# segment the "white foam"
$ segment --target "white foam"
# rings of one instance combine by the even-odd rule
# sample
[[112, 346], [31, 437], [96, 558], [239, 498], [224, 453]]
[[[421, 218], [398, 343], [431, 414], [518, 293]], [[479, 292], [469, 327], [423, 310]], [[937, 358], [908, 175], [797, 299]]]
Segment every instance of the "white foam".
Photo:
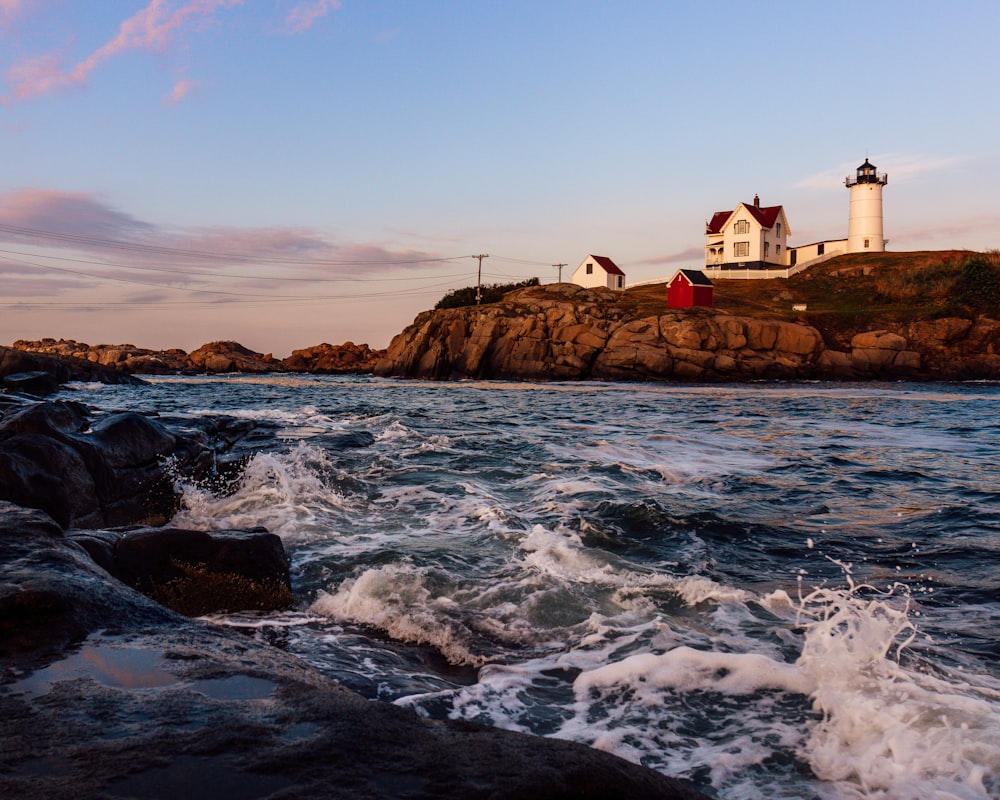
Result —
[[817, 777], [840, 784], [847, 796], [901, 798], [924, 797], [985, 798], [1000, 788], [996, 778], [1000, 772], [1000, 692], [957, 675], [938, 675], [901, 665], [898, 659], [914, 638], [915, 628], [908, 615], [909, 600], [896, 589], [882, 593], [852, 584], [847, 591], [816, 590], [803, 599], [802, 613], [813, 617], [797, 667], [817, 685], [812, 694], [813, 708], [823, 714], [823, 721], [812, 730], [803, 751]]
[[310, 611], [341, 621], [348, 621], [372, 627], [400, 640], [433, 646], [453, 664], [482, 665], [487, 659], [470, 651], [469, 643], [473, 633], [455, 616], [457, 605], [448, 592], [439, 587], [433, 592], [431, 571], [404, 564], [395, 564], [367, 570], [355, 578], [346, 580], [332, 593], [320, 592]]
[[270, 531], [288, 538], [308, 537], [312, 534], [330, 535], [331, 513], [347, 507], [358, 501], [343, 496], [328, 484], [325, 478], [339, 473], [321, 450], [301, 442], [288, 452], [281, 454], [257, 453], [248, 461], [234, 492], [223, 496], [188, 484], [182, 487], [181, 509], [171, 522], [175, 525], [211, 529], [243, 528], [263, 525]]
[[[801, 653], [794, 663], [759, 652], [730, 652], [718, 648], [725, 641], [716, 637], [701, 648], [660, 639], [669, 648], [660, 653], [647, 649], [612, 661], [592, 663], [574, 680], [575, 716], [562, 725], [560, 736], [582, 740], [635, 760], [642, 759], [681, 774], [699, 767], [710, 770], [713, 785], [727, 797], [761, 797], [745, 777], [747, 768], [770, 758], [778, 741], [785, 750], [795, 750], [822, 782], [822, 797], [897, 800], [922, 797], [986, 800], [1000, 790], [1000, 690], [989, 681], [968, 675], [930, 672], [921, 661], [900, 663], [915, 635], [907, 595], [897, 587], [884, 593], [853, 583], [848, 575], [847, 589], [817, 589], [794, 603], [784, 591], [773, 592], [761, 602], [773, 612], [786, 615], [796, 612], [801, 632]], [[715, 705], [710, 732], [697, 742], [680, 732], [689, 703]], [[812, 715], [785, 714], [808, 703]], [[751, 707], [727, 698], [747, 697]]]

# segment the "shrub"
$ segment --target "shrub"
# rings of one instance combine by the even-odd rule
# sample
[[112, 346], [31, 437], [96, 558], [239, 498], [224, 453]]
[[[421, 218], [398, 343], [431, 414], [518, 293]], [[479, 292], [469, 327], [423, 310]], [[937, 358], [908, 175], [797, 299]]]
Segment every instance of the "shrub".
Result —
[[[490, 303], [500, 301], [506, 293], [519, 289], [539, 285], [538, 277], [515, 283], [482, 285], [480, 291], [482, 303]], [[435, 305], [435, 309], [445, 309], [476, 305], [476, 286], [458, 289], [448, 293]]]
[[996, 313], [1000, 306], [1000, 271], [990, 254], [974, 254], [966, 258], [962, 264], [960, 277], [956, 287], [956, 301], [973, 311]]

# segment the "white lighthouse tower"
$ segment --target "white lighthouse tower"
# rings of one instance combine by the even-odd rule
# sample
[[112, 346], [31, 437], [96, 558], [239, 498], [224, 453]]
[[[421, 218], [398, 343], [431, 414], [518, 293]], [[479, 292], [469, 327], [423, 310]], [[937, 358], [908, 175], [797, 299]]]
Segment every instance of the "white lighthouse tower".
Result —
[[849, 222], [848, 227], [847, 252], [884, 252], [882, 201], [882, 188], [887, 182], [887, 174], [878, 172], [866, 157], [865, 162], [857, 168], [856, 176], [846, 178], [845, 183], [850, 191]]

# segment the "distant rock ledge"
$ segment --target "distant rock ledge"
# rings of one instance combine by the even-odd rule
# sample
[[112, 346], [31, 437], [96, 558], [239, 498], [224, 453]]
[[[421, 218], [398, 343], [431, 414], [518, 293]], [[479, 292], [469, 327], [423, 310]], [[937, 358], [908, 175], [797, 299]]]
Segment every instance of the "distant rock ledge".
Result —
[[320, 344], [294, 352], [287, 359], [276, 359], [270, 354], [257, 353], [234, 341], [220, 341], [208, 343], [189, 353], [179, 349], [149, 350], [131, 344], [111, 345], [105, 344], [91, 345], [73, 340], [47, 338], [35, 341], [19, 340], [13, 343], [12, 350], [46, 355], [75, 362], [79, 365], [90, 364], [93, 370], [129, 374], [224, 373], [238, 372], [251, 373], [293, 372], [325, 374], [370, 374], [385, 351], [371, 349], [367, 344], [347, 342], [342, 345]]
[[880, 379], [939, 380], [1000, 379], [1000, 321], [989, 319], [945, 319], [853, 332], [845, 349], [825, 340], [817, 328], [796, 322], [734, 315], [711, 308], [680, 309], [639, 319], [625, 312], [613, 291], [562, 284], [552, 284], [511, 292], [500, 304], [425, 312], [395, 338], [375, 368], [375, 375], [440, 380], [454, 379], [601, 380], [721, 382], [793, 379], [855, 380]]

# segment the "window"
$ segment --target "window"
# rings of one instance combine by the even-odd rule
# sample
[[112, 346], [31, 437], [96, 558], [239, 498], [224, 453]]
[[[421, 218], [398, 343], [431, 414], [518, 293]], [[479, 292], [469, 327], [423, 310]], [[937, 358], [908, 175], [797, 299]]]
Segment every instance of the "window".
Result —
[[589, 262], [586, 266], [586, 270], [585, 271], [587, 275], [593, 274], [593, 264]]
[[866, 238], [865, 240], [864, 238], [864, 243], [863, 245], [865, 249], [869, 248], [869, 242], [870, 240]]
[[779, 222], [777, 223], [776, 224], [776, 234], [779, 238], [781, 235], [781, 223]]
[[764, 257], [767, 258], [769, 254], [769, 242], [765, 240], [764, 245]]
[[741, 234], [745, 234], [749, 233], [749, 220], [737, 220], [734, 225], [734, 233], [738, 235]]
[[623, 276], [618, 276], [618, 288], [621, 289], [624, 287], [624, 280]]
[[749, 257], [749, 242], [734, 242], [734, 258]]
[[819, 243], [817, 246], [817, 256], [819, 256], [824, 255], [825, 249], [825, 243]]
[[776, 256], [780, 256], [781, 245], [776, 245]]

